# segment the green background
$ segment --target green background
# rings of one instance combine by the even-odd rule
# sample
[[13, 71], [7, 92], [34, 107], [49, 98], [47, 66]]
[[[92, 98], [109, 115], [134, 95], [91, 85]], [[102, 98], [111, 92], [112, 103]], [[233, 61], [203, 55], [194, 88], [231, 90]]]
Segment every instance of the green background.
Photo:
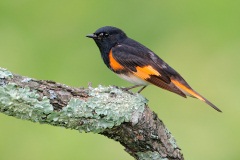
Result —
[[[152, 50], [183, 75], [193, 88], [206, 97], [219, 107], [224, 113], [219, 113], [198, 100], [190, 98], [186, 99], [153, 86], [148, 87], [142, 93], [149, 101], [150, 106], [164, 122], [176, 139], [186, 159], [197, 160], [209, 159], [214, 160], [240, 160], [240, 97], [239, 93], [240, 71], [240, 1], [234, 0], [211, 1], [207, 0], [197, 1], [188, 1], [174, 0], [170, 1], [156, 0], [143, 2], [134, 0], [130, 1], [101, 1], [33, 0], [0, 0], [0, 66], [6, 68], [15, 73], [38, 79], [44, 79], [51, 80], [77, 87], [82, 86], [87, 87], [88, 82], [92, 82], [94, 87], [100, 84], [107, 85], [130, 86], [128, 82], [123, 81], [108, 70], [102, 61], [97, 47], [93, 41], [84, 36], [105, 25], [110, 25], [118, 27], [124, 30], [128, 36], [144, 44]], [[33, 123], [0, 114], [0, 160], [31, 160], [54, 159], [63, 160], [70, 159], [132, 160], [133, 158], [128, 155], [120, 144], [100, 135], [89, 133], [82, 133], [72, 130]]]

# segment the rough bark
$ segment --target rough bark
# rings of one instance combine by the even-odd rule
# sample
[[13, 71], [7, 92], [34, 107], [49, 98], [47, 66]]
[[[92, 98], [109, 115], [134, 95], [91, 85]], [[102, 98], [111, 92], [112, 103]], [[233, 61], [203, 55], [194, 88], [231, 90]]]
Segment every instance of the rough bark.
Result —
[[136, 159], [159, 159], [180, 160], [184, 159], [182, 154], [173, 137], [163, 123], [157, 116], [155, 113], [150, 110], [147, 104], [147, 100], [139, 94], [134, 94], [112, 86], [108, 87], [100, 86], [96, 88], [76, 88], [61, 84], [52, 81], [38, 80], [14, 74], [0, 67], [0, 111], [5, 114], [26, 120], [74, 129], [81, 131], [98, 133], [121, 143], [127, 152]]

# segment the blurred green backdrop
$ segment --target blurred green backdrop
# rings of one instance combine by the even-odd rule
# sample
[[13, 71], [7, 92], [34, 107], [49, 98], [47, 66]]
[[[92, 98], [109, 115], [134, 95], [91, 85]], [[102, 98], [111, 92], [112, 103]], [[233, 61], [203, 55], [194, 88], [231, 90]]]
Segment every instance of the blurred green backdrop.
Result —
[[[149, 99], [149, 105], [165, 123], [176, 139], [186, 159], [197, 160], [207, 159], [216, 160], [240, 160], [240, 97], [239, 93], [240, 71], [240, 1], [210, 1], [206, 0], [200, 1], [108, 1], [104, 0], [100, 1], [56, 0], [0, 0], [0, 66], [6, 68], [15, 73], [35, 78], [52, 80], [72, 86], [82, 86], [86, 87], [88, 82], [92, 82], [94, 86], [101, 85], [110, 85], [129, 86], [130, 84], [120, 79], [108, 70], [103, 63], [96, 45], [92, 40], [85, 38], [86, 34], [92, 33], [101, 26], [110, 25], [121, 28], [131, 37], [147, 46], [160, 56], [185, 77], [192, 87], [202, 94], [223, 110], [222, 114], [215, 111], [200, 101], [190, 98], [184, 99], [179, 96], [152, 86], [149, 87], [141, 93]], [[134, 159], [124, 152], [123, 147], [118, 143], [99, 135], [90, 133], [86, 134], [47, 125], [36, 124], [0, 114], [0, 160], [30, 160], [55, 159], [62, 160], [71, 159], [131, 160]]]

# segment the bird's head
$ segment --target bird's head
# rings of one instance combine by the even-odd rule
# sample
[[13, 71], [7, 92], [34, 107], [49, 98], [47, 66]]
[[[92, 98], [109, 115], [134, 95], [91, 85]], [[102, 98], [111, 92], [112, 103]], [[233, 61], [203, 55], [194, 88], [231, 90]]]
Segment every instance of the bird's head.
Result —
[[107, 50], [109, 50], [114, 46], [119, 43], [120, 43], [127, 38], [126, 34], [120, 29], [115, 27], [110, 26], [106, 26], [101, 28], [100, 28], [97, 30], [92, 34], [87, 35], [88, 38], [92, 38], [95, 41], [101, 52]]

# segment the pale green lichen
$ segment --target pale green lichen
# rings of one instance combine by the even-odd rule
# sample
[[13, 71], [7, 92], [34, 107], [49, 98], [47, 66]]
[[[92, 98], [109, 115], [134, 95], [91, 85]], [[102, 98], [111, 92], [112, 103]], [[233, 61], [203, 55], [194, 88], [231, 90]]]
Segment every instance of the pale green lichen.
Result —
[[47, 114], [51, 113], [53, 110], [53, 108], [49, 102], [49, 100], [45, 96], [40, 102], [38, 99], [39, 95], [34, 91], [30, 91], [30, 89], [28, 88], [18, 88], [14, 83], [10, 83], [8, 84], [0, 87], [0, 111], [5, 113], [5, 114], [19, 118], [24, 119], [30, 120], [36, 122], [42, 122], [44, 121], [43, 117]]
[[131, 121], [133, 116], [139, 115], [143, 112], [146, 101], [146, 99], [139, 95], [134, 95], [134, 96], [113, 87], [104, 87], [100, 86], [90, 90], [89, 93], [90, 98], [86, 102], [80, 99], [72, 98], [66, 107], [65, 107], [57, 114], [49, 115], [47, 120], [52, 122], [54, 125], [63, 124], [70, 128], [75, 129], [81, 131], [98, 133], [102, 131], [107, 128], [111, 128], [114, 126], [120, 125], [122, 123]]
[[178, 148], [178, 146], [177, 146], [175, 138], [173, 137], [170, 131], [166, 128], [165, 127], [165, 132], [166, 132], [169, 137], [170, 135], [170, 138], [168, 138], [170, 143], [171, 143], [171, 146], [175, 147], [173, 148]]
[[22, 78], [24, 79], [20, 82], [24, 83], [27, 83], [31, 81], [33, 79], [31, 78], [25, 77], [27, 78]]
[[163, 158], [158, 152], [154, 152], [149, 151], [145, 152], [138, 152], [136, 153], [138, 157], [139, 160], [168, 160], [168, 158]]
[[13, 77], [12, 73], [4, 68], [1, 68], [0, 66], [0, 77], [1, 79], [6, 78], [12, 78]]
[[119, 125], [124, 122], [128, 122], [134, 119], [134, 123], [137, 123], [138, 118], [135, 117], [139, 116], [144, 111], [144, 107], [146, 102], [146, 99], [139, 95], [132, 95], [121, 90], [117, 89], [113, 87], [104, 87], [100, 86], [94, 89], [89, 89], [89, 96], [90, 96], [87, 100], [83, 100], [75, 98], [71, 99], [66, 107], [59, 111], [55, 111], [49, 101], [48, 97], [43, 97], [40, 101], [39, 96], [36, 91], [32, 90], [28, 88], [19, 88], [15, 83], [3, 84], [5, 85], [0, 86], [0, 111], [8, 115], [23, 119], [29, 120], [34, 122], [45, 123], [58, 126], [62, 126], [68, 128], [75, 129], [81, 131], [98, 133], [104, 130], [104, 129]]

